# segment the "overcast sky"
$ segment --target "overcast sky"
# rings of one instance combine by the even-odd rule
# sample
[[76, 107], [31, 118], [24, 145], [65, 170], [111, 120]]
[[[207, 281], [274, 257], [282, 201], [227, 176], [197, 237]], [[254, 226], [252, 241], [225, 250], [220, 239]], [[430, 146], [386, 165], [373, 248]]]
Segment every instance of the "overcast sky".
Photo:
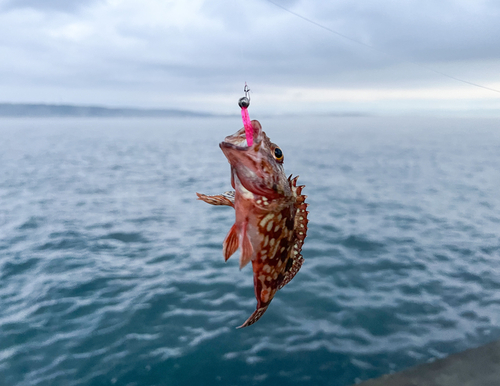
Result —
[[224, 113], [238, 113], [237, 102], [246, 80], [252, 91], [251, 113], [342, 112], [346, 111], [391, 113], [408, 112], [442, 112], [500, 114], [500, 93], [465, 84], [438, 74], [434, 71], [500, 90], [500, 1], [496, 0], [329, 0], [272, 0], [293, 12], [359, 42], [353, 42], [303, 19], [265, 0], [0, 0], [0, 102], [33, 102], [157, 108], [176, 108]]

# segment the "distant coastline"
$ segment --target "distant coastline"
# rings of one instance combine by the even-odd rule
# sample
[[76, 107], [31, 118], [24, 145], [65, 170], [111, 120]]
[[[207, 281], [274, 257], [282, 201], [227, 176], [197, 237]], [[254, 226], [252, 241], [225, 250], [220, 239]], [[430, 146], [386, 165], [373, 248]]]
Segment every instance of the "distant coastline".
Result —
[[[34, 103], [0, 103], [0, 118], [29, 118], [58, 117], [92, 117], [99, 118], [114, 117], [118, 118], [122, 117], [161, 118], [222, 118], [235, 117], [239, 116], [239, 110], [236, 106], [234, 114], [224, 114], [177, 109], [154, 109], [132, 108], [115, 108], [100, 106], [93, 106], [62, 104]], [[334, 111], [330, 112], [322, 112], [284, 113], [273, 114], [265, 113], [260, 115], [260, 117], [277, 117], [275, 118], [290, 117], [310, 116], [321, 117], [364, 117], [375, 116], [372, 113], [359, 111]]]
[[[114, 108], [110, 107], [85, 105], [58, 104], [40, 103], [0, 103], [0, 118], [69, 118], [73, 117], [90, 118], [173, 118], [232, 118], [240, 116], [237, 106], [233, 114], [227, 114], [212, 112], [175, 109], [155, 109], [119, 107]], [[308, 112], [286, 113], [261, 113], [259, 117], [275, 118], [310, 117], [371, 117], [379, 115], [370, 112], [362, 111], [332, 111], [330, 112]]]
[[129, 108], [111, 108], [99, 106], [88, 106], [48, 104], [28, 104], [6, 103], [0, 103], [0, 117], [212, 117], [217, 115], [204, 112], [196, 112], [187, 110], [167, 109], [151, 109]]

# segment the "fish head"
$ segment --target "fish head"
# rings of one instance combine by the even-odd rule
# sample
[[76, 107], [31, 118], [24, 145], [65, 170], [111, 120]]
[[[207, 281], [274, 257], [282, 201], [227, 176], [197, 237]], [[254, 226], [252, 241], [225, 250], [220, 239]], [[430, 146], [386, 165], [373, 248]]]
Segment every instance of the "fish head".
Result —
[[289, 182], [285, 174], [283, 165], [284, 157], [283, 152], [278, 145], [272, 143], [263, 130], [261, 124], [256, 120], [251, 121], [253, 132], [253, 142], [252, 146], [248, 146], [244, 127], [234, 134], [226, 137], [220, 144], [221, 149], [231, 165], [233, 177], [232, 183], [235, 188], [235, 177], [242, 184], [245, 189], [256, 195], [264, 196], [270, 199], [277, 199], [283, 197], [290, 197], [292, 193]]

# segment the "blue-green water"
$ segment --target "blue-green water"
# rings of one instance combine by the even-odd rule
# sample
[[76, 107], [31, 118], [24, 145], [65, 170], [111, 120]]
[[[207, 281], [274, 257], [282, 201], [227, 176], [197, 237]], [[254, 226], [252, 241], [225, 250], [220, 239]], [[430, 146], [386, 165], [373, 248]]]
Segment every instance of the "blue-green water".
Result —
[[284, 149], [286, 172], [300, 175], [310, 206], [310, 231], [304, 247], [305, 264], [292, 282], [279, 292], [264, 317], [250, 328], [235, 330], [256, 308], [250, 266], [239, 272], [237, 256], [224, 263], [220, 246], [235, 217], [232, 208], [213, 207], [196, 200], [195, 191], [212, 194], [230, 189], [229, 166], [217, 144], [242, 126], [237, 117], [229, 119], [143, 120], [92, 119], [0, 120], [0, 385], [346, 385], [418, 364], [500, 338], [500, 122], [495, 120], [347, 118], [260, 119], [266, 133]]

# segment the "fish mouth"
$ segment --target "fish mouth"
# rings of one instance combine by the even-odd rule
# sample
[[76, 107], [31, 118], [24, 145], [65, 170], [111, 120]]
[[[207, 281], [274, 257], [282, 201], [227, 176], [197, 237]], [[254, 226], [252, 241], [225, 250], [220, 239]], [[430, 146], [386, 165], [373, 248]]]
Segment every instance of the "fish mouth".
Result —
[[[251, 147], [247, 145], [246, 138], [245, 141], [240, 144], [236, 144], [232, 142], [223, 141], [218, 145], [229, 160], [233, 158], [249, 157], [251, 153], [255, 153], [259, 151], [261, 143], [260, 139], [258, 141], [254, 139], [254, 142]], [[249, 151], [254, 150], [251, 152]]]
[[237, 191], [238, 189], [235, 185], [243, 186], [246, 190], [256, 194], [263, 193], [259, 187], [262, 177], [257, 166], [258, 151], [261, 145], [261, 141], [254, 141], [253, 145], [248, 147], [244, 131], [243, 134], [239, 132], [232, 136], [226, 137], [224, 141], [219, 144], [221, 149], [231, 166], [232, 174], [232, 185]]
[[237, 161], [242, 159], [242, 158], [250, 156], [249, 150], [252, 149], [257, 153], [262, 143], [262, 125], [256, 120], [251, 121], [253, 137], [253, 144], [249, 147], [244, 127], [234, 134], [226, 137], [219, 145], [221, 149], [228, 159], [229, 162], [234, 166]]
[[[248, 146], [243, 146], [234, 144], [234, 143], [224, 141], [219, 144], [220, 148], [224, 151], [225, 149], [230, 150], [228, 149], [239, 151], [247, 151], [252, 147]], [[246, 138], [245, 141], [246, 143]]]
[[[246, 138], [244, 141], [244, 146], [239, 140], [237, 145], [233, 142], [222, 141], [219, 145], [222, 151], [226, 157], [229, 163], [234, 167], [238, 167], [239, 170], [242, 165], [249, 166], [248, 162], [252, 157], [253, 154], [257, 151], [260, 146], [260, 142], [254, 142], [252, 146], [246, 146]], [[251, 151], [253, 149], [256, 151]]]
[[225, 137], [223, 142], [220, 143], [221, 149], [231, 149], [240, 151], [244, 151], [255, 147], [256, 151], [259, 149], [262, 138], [263, 133], [261, 124], [256, 120], [251, 121], [253, 142], [252, 146], [248, 146], [247, 138], [245, 128], [242, 128], [232, 135]]

